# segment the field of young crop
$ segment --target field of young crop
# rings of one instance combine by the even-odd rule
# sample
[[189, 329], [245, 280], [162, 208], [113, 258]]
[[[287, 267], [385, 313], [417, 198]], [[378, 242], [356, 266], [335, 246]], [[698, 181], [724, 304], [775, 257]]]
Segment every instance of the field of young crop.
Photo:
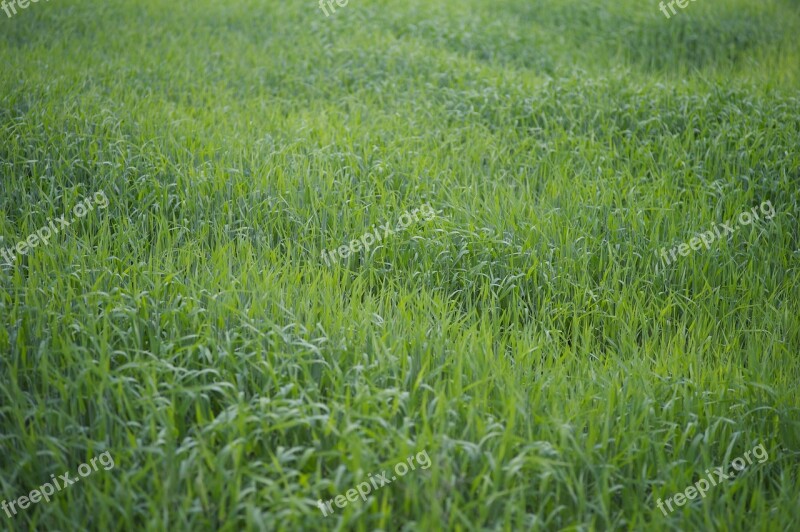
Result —
[[393, 0], [241, 0], [236, 2], [143, 0], [5, 0], [0, 7], [0, 530], [105, 531], [541, 530], [796, 531], [800, 526], [800, 4], [797, 0]]

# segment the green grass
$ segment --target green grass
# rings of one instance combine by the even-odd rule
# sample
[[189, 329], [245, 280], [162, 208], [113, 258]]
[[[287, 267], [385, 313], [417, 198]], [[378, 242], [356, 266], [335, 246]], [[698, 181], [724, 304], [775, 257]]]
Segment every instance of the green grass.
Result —
[[[796, 530], [800, 524], [800, 235], [800, 17], [797, 0], [698, 0], [667, 21], [654, 2], [582, 0], [354, 0], [327, 19], [314, 0], [215, 2], [61, 0], [34, 4], [11, 19], [0, 14], [0, 247], [10, 247], [98, 190], [110, 201], [0, 275], [0, 499], [12, 500], [109, 449], [117, 464], [10, 518], [0, 512], [0, 527], [15, 530]], [[665, 517], [655, 505], [762, 442], [770, 458]], [[320, 254], [428, 202], [438, 215], [330, 268]], [[778, 214], [663, 267], [657, 254], [768, 200]], [[316, 506], [425, 449], [433, 462], [326, 518]]]

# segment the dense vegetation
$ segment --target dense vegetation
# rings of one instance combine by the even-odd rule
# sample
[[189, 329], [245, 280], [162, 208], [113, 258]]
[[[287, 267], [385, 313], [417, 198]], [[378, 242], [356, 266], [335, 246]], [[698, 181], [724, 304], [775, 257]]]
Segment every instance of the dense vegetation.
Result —
[[[0, 500], [16, 499], [108, 450], [116, 467], [98, 472], [9, 518], [0, 512], [0, 527], [15, 530], [602, 530], [797, 530], [800, 525], [800, 238], [800, 58], [798, 1], [698, 0], [667, 20], [655, 2], [582, 0], [352, 0], [327, 18], [314, 1], [60, 0], [37, 3], [0, 23], [0, 248], [11, 248], [62, 215], [73, 223], [10, 264], [0, 257]], [[656, 505], [761, 443], [770, 457], [668, 514]], [[424, 450], [431, 462], [324, 518], [318, 506]], [[768, 201], [776, 212], [665, 265], [659, 254]], [[436, 214], [328, 266], [321, 256], [427, 203]], [[106, 195], [108, 205], [75, 217], [77, 202]]]

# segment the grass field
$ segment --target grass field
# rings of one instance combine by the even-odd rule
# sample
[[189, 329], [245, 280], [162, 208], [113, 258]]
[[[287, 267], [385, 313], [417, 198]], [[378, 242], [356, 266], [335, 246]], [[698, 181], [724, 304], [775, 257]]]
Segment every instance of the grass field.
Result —
[[[0, 503], [17, 502], [16, 512], [0, 510], [0, 530], [730, 530], [797, 531], [800, 526], [800, 1], [697, 0], [667, 19], [653, 0], [353, 0], [327, 17], [315, 1], [51, 0], [0, 18], [0, 207], [0, 267]], [[685, 489], [761, 445], [768, 456], [695, 498]], [[434, 212], [364, 249], [345, 249], [352, 241], [425, 205]], [[19, 500], [67, 471], [80, 481], [33, 505]], [[346, 493], [384, 472], [398, 478], [353, 503]], [[736, 230], [697, 247], [695, 237], [733, 220]], [[107, 452], [115, 464], [84, 476], [78, 467]], [[417, 465], [401, 477], [395, 463]], [[323, 251], [346, 254], [327, 264]], [[671, 497], [673, 512], [658, 508]]]

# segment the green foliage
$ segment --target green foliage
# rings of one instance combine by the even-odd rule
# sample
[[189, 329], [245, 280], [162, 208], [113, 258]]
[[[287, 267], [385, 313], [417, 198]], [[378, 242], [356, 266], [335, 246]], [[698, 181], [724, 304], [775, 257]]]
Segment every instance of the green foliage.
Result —
[[[314, 1], [41, 1], [0, 25], [0, 247], [10, 247], [98, 190], [110, 201], [0, 274], [0, 499], [12, 500], [109, 449], [117, 464], [8, 519], [0, 512], [0, 526], [16, 530], [605, 530], [793, 530], [800, 524], [798, 457], [800, 450], [800, 245], [796, 221], [800, 212], [800, 18], [794, 1], [699, 0], [668, 20], [654, 2], [581, 0], [354, 0], [327, 19]], [[655, 505], [761, 442], [771, 457], [666, 517]], [[779, 213], [664, 267], [658, 254], [768, 199]], [[433, 462], [327, 518], [316, 506], [425, 448]], [[329, 268], [320, 255], [427, 202], [437, 215]]]

